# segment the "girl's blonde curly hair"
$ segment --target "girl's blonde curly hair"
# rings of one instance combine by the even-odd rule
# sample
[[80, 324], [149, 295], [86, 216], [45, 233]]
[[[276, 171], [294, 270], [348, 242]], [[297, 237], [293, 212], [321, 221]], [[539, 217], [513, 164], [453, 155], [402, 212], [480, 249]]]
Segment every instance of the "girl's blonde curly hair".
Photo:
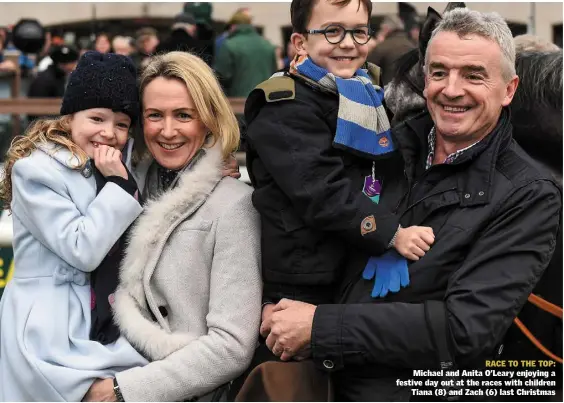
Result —
[[71, 136], [70, 123], [72, 119], [71, 115], [67, 115], [54, 119], [41, 119], [37, 120], [29, 127], [24, 135], [16, 136], [12, 141], [9, 149], [6, 155], [4, 167], [4, 176], [0, 184], [0, 202], [2, 208], [11, 211], [12, 191], [12, 177], [11, 177], [13, 165], [20, 159], [28, 156], [36, 149], [38, 144], [51, 142], [68, 149], [81, 163], [73, 169], [83, 169], [88, 159], [88, 155], [72, 141]]

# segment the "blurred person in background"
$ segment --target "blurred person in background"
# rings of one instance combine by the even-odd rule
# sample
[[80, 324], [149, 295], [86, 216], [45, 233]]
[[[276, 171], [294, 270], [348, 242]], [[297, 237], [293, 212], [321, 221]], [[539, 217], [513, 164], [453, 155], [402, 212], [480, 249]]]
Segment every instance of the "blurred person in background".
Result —
[[135, 50], [133, 43], [133, 41], [131, 37], [120, 36], [116, 36], [112, 41], [112, 48], [114, 53], [126, 56], [130, 56]]
[[37, 72], [41, 72], [47, 69], [48, 66], [52, 64], [52, 60], [49, 55], [52, 50], [53, 44], [52, 38], [53, 36], [51, 32], [46, 32], [45, 37], [45, 43], [40, 53], [38, 54], [37, 59], [38, 63], [37, 64]]
[[8, 60], [4, 60], [4, 54], [5, 45], [7, 41], [7, 29], [3, 27], [0, 27], [0, 72], [15, 71], [17, 67], [12, 61]]
[[420, 17], [417, 12], [416, 8], [414, 8], [411, 4], [404, 2], [398, 2], [398, 13], [399, 17], [403, 22], [405, 31], [409, 39], [417, 46], [419, 39], [420, 25]]
[[524, 52], [534, 51], [535, 52], [550, 52], [552, 51], [557, 52], [561, 50], [557, 45], [541, 37], [529, 34], [522, 34], [524, 35], [519, 35], [514, 38], [515, 45], [517, 54]]
[[408, 38], [413, 42], [414, 46], [417, 46], [419, 41], [419, 36], [421, 27], [421, 23], [419, 17], [415, 16], [413, 16], [413, 17], [405, 21], [405, 29], [407, 33]]
[[63, 38], [63, 32], [59, 30], [54, 30], [50, 32], [46, 32], [45, 39], [45, 43], [43, 48], [37, 58], [38, 61], [37, 66], [37, 73], [42, 72], [46, 70], [49, 66], [53, 64], [53, 61], [50, 55], [54, 50], [61, 47], [65, 45], [65, 42]]
[[132, 58], [138, 70], [139, 70], [146, 66], [151, 57], [156, 51], [156, 49], [159, 44], [158, 33], [154, 28], [149, 27], [145, 27], [140, 29], [136, 32], [136, 45], [137, 51], [131, 55]]
[[[80, 55], [78, 51], [75, 47], [65, 45], [53, 49], [50, 56], [53, 62], [46, 70], [39, 73], [33, 80], [28, 91], [28, 97], [45, 98], [59, 98], [63, 96], [70, 74], [75, 68]], [[35, 119], [39, 116], [28, 115], [30, 121]]]
[[[220, 48], [235, 28], [235, 26], [231, 24], [231, 19], [226, 25], [223, 33], [216, 38], [215, 43], [215, 54], [217, 54]], [[252, 17], [250, 9], [251, 8], [245, 7], [236, 10], [233, 15], [244, 14], [248, 15], [250, 21], [252, 21]]]
[[296, 54], [296, 50], [294, 45], [289, 40], [286, 46], [286, 56], [284, 59], [284, 69], [289, 69], [290, 65]]
[[282, 46], [275, 46], [275, 53], [277, 68], [277, 70], [281, 70], [283, 69], [285, 65], [285, 61], [284, 52]]
[[390, 16], [386, 16], [381, 25], [377, 37], [378, 43], [372, 52], [368, 56], [367, 61], [380, 67], [382, 72], [382, 83], [384, 86], [392, 80], [395, 74], [395, 63], [397, 59], [415, 47], [414, 43], [408, 38], [403, 21], [395, 14]]
[[372, 53], [372, 52], [380, 42], [378, 38], [378, 31], [372, 29], [371, 33], [371, 37], [368, 43], [367, 42], [368, 50], [368, 54]]
[[183, 12], [190, 14], [193, 16], [196, 22], [197, 30], [197, 38], [202, 49], [201, 54], [206, 62], [210, 67], [213, 66], [214, 58], [216, 53], [215, 50], [215, 43], [216, 33], [212, 26], [212, 14], [213, 10], [212, 3], [208, 2], [184, 2]]
[[157, 53], [165, 53], [173, 51], [181, 51], [194, 53], [203, 59], [206, 63], [210, 64], [213, 56], [213, 44], [211, 47], [206, 43], [198, 39], [198, 28], [196, 20], [192, 14], [186, 13], [181, 13], [176, 16], [173, 23], [169, 37], [162, 41], [157, 47]]
[[102, 53], [108, 53], [112, 52], [111, 43], [110, 37], [108, 33], [103, 32], [101, 33], [100, 33], [96, 36], [94, 49], [99, 52]]
[[159, 42], [157, 30], [151, 27], [146, 27], [139, 29], [136, 33], [136, 45], [139, 53], [145, 56], [149, 56], [155, 53], [156, 49], [159, 44]]
[[219, 49], [214, 67], [219, 77], [228, 97], [246, 97], [255, 86], [269, 78], [277, 69], [277, 60], [274, 46], [268, 41], [258, 34], [256, 30], [251, 24], [252, 20], [247, 12], [234, 13], [228, 24], [234, 26], [232, 32]]

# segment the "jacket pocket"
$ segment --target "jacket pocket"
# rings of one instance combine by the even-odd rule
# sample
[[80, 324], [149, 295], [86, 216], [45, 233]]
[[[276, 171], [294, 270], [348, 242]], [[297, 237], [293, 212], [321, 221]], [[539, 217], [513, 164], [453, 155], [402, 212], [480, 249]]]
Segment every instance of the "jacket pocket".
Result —
[[286, 232], [292, 232], [305, 227], [306, 225], [304, 221], [299, 217], [290, 211], [286, 210], [282, 210], [280, 213], [282, 223]]
[[336, 239], [331, 235], [314, 229], [306, 225], [305, 221], [291, 210], [281, 210], [280, 215], [281, 223], [284, 229], [283, 236], [286, 242], [284, 253], [279, 257], [285, 260], [281, 266], [286, 267], [288, 273], [292, 273], [295, 275], [318, 275], [322, 277], [316, 278], [312, 277], [311, 281], [314, 283], [327, 284], [334, 281], [334, 275], [340, 266], [343, 254], [342, 247]]
[[213, 222], [208, 220], [203, 220], [197, 219], [199, 220], [188, 220], [180, 224], [175, 230], [180, 232], [184, 231], [199, 231], [210, 232]]

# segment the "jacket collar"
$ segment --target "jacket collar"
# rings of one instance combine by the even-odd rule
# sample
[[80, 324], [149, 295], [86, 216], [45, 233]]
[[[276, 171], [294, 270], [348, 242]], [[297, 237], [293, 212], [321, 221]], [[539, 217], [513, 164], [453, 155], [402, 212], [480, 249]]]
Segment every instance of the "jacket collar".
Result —
[[[504, 107], [494, 130], [481, 141], [458, 158], [449, 167], [457, 172], [457, 187], [461, 197], [460, 206], [470, 206], [490, 203], [493, 188], [495, 171], [498, 157], [509, 145], [512, 140], [512, 128], [509, 109]], [[406, 165], [406, 173], [413, 179], [416, 164], [425, 159], [427, 155], [427, 137], [434, 124], [429, 113], [425, 111], [393, 129], [394, 137], [398, 144]]]
[[[221, 167], [222, 162], [221, 145], [218, 141], [214, 146], [205, 150], [205, 154], [195, 163], [192, 169], [182, 172], [177, 187], [169, 190], [156, 199], [148, 201], [132, 229], [128, 246], [120, 270], [120, 282], [115, 294], [114, 316], [122, 332], [133, 345], [153, 360], [161, 359], [191, 341], [193, 337], [186, 333], [171, 333], [165, 320], [159, 312], [151, 292], [149, 283], [163, 251], [166, 242], [176, 227], [196, 212], [204, 203], [222, 178]], [[149, 311], [153, 312], [159, 323], [157, 324], [150, 319]]]
[[78, 169], [80, 165], [80, 162], [77, 156], [72, 154], [70, 150], [63, 146], [49, 141], [50, 142], [44, 142], [37, 144], [37, 148], [47, 154], [54, 159], [60, 163], [64, 166], [71, 169]]
[[60, 78], [66, 77], [66, 73], [61, 68], [60, 69], [54, 61], [53, 64], [50, 65], [46, 68], [52, 71], [55, 77]]
[[233, 37], [237, 35], [242, 34], [244, 35], [252, 33], [256, 33], [255, 29], [252, 25], [248, 24], [239, 24], [230, 36], [231, 37]]

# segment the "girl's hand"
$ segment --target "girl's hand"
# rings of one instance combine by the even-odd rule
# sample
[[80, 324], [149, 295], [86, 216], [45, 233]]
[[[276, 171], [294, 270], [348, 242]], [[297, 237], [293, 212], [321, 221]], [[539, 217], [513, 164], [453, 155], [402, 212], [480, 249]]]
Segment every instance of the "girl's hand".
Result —
[[94, 161], [97, 168], [102, 174], [104, 177], [113, 176], [119, 176], [127, 180], [128, 178], [127, 172], [121, 160], [122, 156], [120, 151], [112, 147], [105, 145], [97, 145], [99, 146], [94, 148]]

